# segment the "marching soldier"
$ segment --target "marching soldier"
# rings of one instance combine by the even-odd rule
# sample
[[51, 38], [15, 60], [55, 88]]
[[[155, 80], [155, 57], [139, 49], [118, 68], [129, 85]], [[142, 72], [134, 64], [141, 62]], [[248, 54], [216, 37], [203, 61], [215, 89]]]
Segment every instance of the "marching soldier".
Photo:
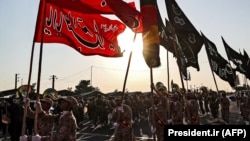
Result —
[[154, 93], [153, 100], [153, 107], [150, 108], [149, 111], [148, 119], [150, 128], [152, 133], [154, 134], [155, 133], [157, 137], [158, 141], [164, 141], [164, 126], [167, 125], [167, 121], [168, 119], [167, 114], [166, 107], [162, 106], [163, 105], [159, 103], [160, 99], [160, 97], [155, 94]]
[[206, 115], [208, 115], [210, 111], [209, 106], [209, 100], [208, 91], [207, 91], [203, 93], [204, 100], [204, 104]]
[[[242, 90], [240, 93], [240, 100], [239, 103], [240, 101], [239, 105], [241, 105], [239, 107], [241, 108], [243, 104], [247, 102], [247, 96]], [[241, 109], [240, 110], [241, 112]]]
[[175, 93], [173, 93], [170, 98], [171, 98], [170, 107], [170, 111], [171, 111], [170, 115], [170, 119], [168, 120], [168, 124], [177, 125], [183, 125], [183, 118], [182, 105], [180, 101], [179, 100], [179, 94]]
[[[165, 111], [167, 115], [168, 118], [170, 115], [170, 105], [169, 107], [170, 103], [169, 99], [168, 95], [169, 96], [167, 92], [167, 88], [164, 86], [162, 82], [157, 82], [156, 85], [156, 87], [153, 87], [153, 90], [155, 90], [157, 94], [157, 95], [159, 98], [159, 103], [158, 107], [159, 106], [164, 109], [165, 109]], [[153, 84], [152, 86], [154, 86]]]
[[199, 109], [202, 115], [206, 114], [205, 113], [203, 100], [203, 96], [202, 93], [198, 93], [197, 96], [198, 101]]
[[108, 102], [109, 113], [108, 114], [108, 125], [112, 125], [111, 119], [112, 117], [112, 112], [116, 105], [115, 104], [113, 97], [109, 97]]
[[[104, 109], [104, 101], [102, 97], [103, 96], [99, 94], [95, 100], [94, 99], [95, 110], [95, 114], [93, 122], [94, 126], [91, 128], [96, 128], [96, 126], [100, 126], [102, 124], [103, 120], [103, 118], [101, 118], [105, 115], [103, 115]], [[96, 123], [100, 122], [99, 125]]]
[[125, 104], [123, 104], [123, 100], [121, 96], [119, 96], [115, 98], [116, 106], [113, 110], [112, 113], [112, 120], [114, 124], [115, 130], [113, 136], [114, 134], [114, 139], [113, 137], [112, 141], [134, 141], [135, 139], [133, 134], [132, 123], [131, 124], [132, 118], [132, 111], [130, 106]]
[[211, 91], [210, 94], [211, 95], [209, 100], [209, 104], [212, 116], [214, 120], [215, 123], [218, 119], [218, 114], [219, 106], [218, 97], [216, 92]]
[[188, 125], [199, 125], [200, 121], [199, 123], [199, 105], [197, 100], [194, 94], [190, 92], [188, 93], [187, 94], [187, 99], [185, 107], [184, 116], [185, 114], [185, 119]]
[[241, 108], [241, 114], [244, 120], [246, 125], [250, 125], [250, 96], [248, 93], [247, 101], [246, 102], [242, 104], [240, 110]]
[[220, 100], [221, 109], [221, 113], [222, 119], [227, 123], [225, 124], [229, 124], [229, 111], [230, 103], [229, 98], [226, 97], [226, 92], [222, 92], [221, 94], [222, 96]]
[[[54, 122], [55, 121], [50, 118], [43, 117], [45, 118], [38, 118], [38, 131], [39, 135], [44, 136], [49, 135], [53, 134], [52, 133]], [[52, 115], [51, 111], [50, 110], [51, 106], [53, 105], [53, 101], [49, 98], [45, 98], [40, 100], [42, 108], [46, 114]], [[33, 111], [29, 105], [30, 101], [28, 98], [26, 99], [25, 100], [26, 103], [24, 103], [28, 106], [27, 113], [27, 117], [29, 117], [33, 119], [34, 119], [35, 115], [35, 111]]]
[[241, 96], [239, 90], [238, 93], [237, 91], [235, 95], [236, 97], [237, 107], [240, 108], [240, 101], [241, 97], [240, 99]]
[[[78, 105], [77, 99], [72, 96], [69, 96], [58, 99], [60, 100], [60, 108], [61, 108], [63, 112], [59, 114], [53, 115], [48, 114], [44, 111], [43, 110], [40, 102], [37, 102], [36, 105], [36, 109], [38, 113], [39, 118], [43, 118], [48, 117], [46, 118], [51, 118], [57, 123], [58, 123], [56, 131], [54, 134], [47, 136], [42, 136], [38, 135], [32, 136], [32, 140], [32, 141], [76, 141], [77, 136], [76, 135], [77, 126], [76, 119], [73, 113], [73, 109]], [[31, 140], [31, 138], [30, 137], [26, 138], [28, 139], [22, 138], [22, 141], [28, 140], [29, 141]]]

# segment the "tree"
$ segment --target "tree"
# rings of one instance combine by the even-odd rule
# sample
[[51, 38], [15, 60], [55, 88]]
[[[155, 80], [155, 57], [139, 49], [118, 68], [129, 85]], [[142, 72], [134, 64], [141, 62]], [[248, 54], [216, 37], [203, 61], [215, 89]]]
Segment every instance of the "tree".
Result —
[[92, 86], [90, 86], [90, 80], [81, 80], [78, 85], [75, 86], [75, 88], [76, 88], [74, 92], [77, 94], [85, 92], [89, 92], [94, 90], [96, 89]]

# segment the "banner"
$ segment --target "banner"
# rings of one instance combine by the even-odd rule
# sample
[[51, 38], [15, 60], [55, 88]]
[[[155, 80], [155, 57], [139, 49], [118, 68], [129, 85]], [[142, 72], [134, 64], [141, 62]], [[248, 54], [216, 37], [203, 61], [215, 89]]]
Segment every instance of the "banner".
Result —
[[200, 34], [189, 20], [176, 2], [175, 0], [165, 0], [166, 7], [169, 20], [173, 28], [174, 34], [178, 35], [177, 36], [177, 39], [184, 54], [187, 61], [186, 66], [187, 67], [191, 66], [197, 69], [198, 72], [200, 70], [198, 60], [198, 53], [199, 53], [201, 49], [203, 44], [203, 40]]
[[48, 3], [44, 9], [44, 5], [39, 5], [43, 7], [42, 9], [40, 6], [39, 10], [35, 35], [34, 42], [53, 43], [61, 43], [69, 46], [73, 48], [83, 55], [99, 55], [107, 57], [121, 57], [122, 53], [118, 44], [117, 36], [125, 30], [126, 26], [121, 22], [117, 20], [112, 20], [104, 17], [98, 14], [86, 14], [73, 11]]
[[236, 74], [234, 69], [232, 69], [228, 61], [223, 58], [218, 52], [216, 47], [214, 43], [212, 42], [206, 37], [202, 34], [203, 38], [204, 38], [204, 42], [206, 51], [210, 65], [211, 68], [213, 72], [215, 72], [222, 80], [227, 81], [230, 85], [231, 87], [235, 87], [235, 78]]
[[159, 54], [159, 45], [160, 41], [158, 33], [157, 13], [156, 6], [156, 0], [140, 0], [140, 4], [141, 12], [143, 19], [142, 24], [143, 22], [143, 31], [142, 35], [143, 43], [143, 53], [144, 59], [148, 67], [159, 67], [161, 64]]

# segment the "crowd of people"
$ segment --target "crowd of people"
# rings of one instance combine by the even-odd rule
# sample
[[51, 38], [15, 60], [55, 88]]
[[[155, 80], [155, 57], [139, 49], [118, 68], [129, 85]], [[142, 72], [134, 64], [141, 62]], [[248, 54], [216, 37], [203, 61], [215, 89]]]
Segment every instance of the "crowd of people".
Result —
[[[159, 141], [164, 141], [164, 126], [177, 125], [201, 125], [200, 117], [208, 115], [212, 115], [213, 121], [217, 121], [220, 116], [224, 125], [232, 124], [229, 119], [230, 115], [230, 101], [225, 91], [216, 92], [209, 90], [205, 87], [201, 87], [199, 91], [193, 91], [182, 89], [176, 84], [172, 84], [170, 93], [162, 82], [158, 82], [155, 84], [151, 84], [152, 93], [136, 95], [130, 95], [121, 93], [116, 95], [109, 96], [109, 95], [86, 96], [82, 97], [76, 96], [68, 96], [55, 99], [48, 97], [44, 98], [42, 97], [35, 102], [31, 102], [30, 98], [23, 97], [22, 94], [18, 94], [6, 100], [1, 102], [1, 116], [8, 115], [10, 120], [5, 123], [2, 118], [1, 128], [4, 135], [9, 134], [11, 141], [76, 141], [77, 135], [78, 125], [83, 123], [85, 121], [89, 121], [88, 126], [94, 130], [98, 128], [107, 127], [114, 131], [113, 135], [109, 139], [113, 141], [136, 141], [133, 131], [133, 126], [137, 123], [143, 120], [148, 122], [148, 127], [154, 137]], [[246, 125], [249, 125], [250, 119], [250, 96], [249, 91], [236, 93], [236, 101], [241, 115]], [[26, 119], [25, 128], [25, 135], [22, 134], [23, 120], [23, 116], [24, 114]]]

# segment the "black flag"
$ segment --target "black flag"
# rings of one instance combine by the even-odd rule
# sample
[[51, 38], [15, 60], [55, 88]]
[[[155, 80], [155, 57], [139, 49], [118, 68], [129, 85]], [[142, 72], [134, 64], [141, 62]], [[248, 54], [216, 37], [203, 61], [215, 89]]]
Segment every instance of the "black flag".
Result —
[[246, 73], [247, 73], [245, 69], [246, 69], [244, 62], [245, 59], [244, 56], [232, 49], [226, 42], [222, 36], [222, 39], [226, 52], [228, 59], [232, 61], [234, 64], [235, 66], [236, 64], [236, 71], [240, 72], [241, 73], [246, 75]]
[[208, 58], [212, 71], [216, 73], [222, 80], [227, 81], [230, 85], [231, 87], [235, 87], [235, 78], [236, 74], [234, 69], [232, 69], [228, 61], [221, 56], [218, 52], [216, 47], [215, 44], [208, 39], [202, 34], [202, 35], [204, 39], [205, 48], [207, 53]]
[[243, 67], [244, 65], [246, 72], [246, 76], [249, 80], [250, 78], [250, 60], [249, 56], [245, 50], [244, 51], [244, 60], [243, 65], [244, 63]]
[[165, 26], [160, 15], [159, 9], [157, 4], [157, 8], [158, 26], [159, 31], [160, 45], [161, 45], [170, 52], [174, 54], [172, 55], [177, 58], [177, 64], [181, 73], [184, 77], [185, 79], [187, 76], [187, 60], [183, 51], [179, 43], [176, 39], [177, 38], [175, 34], [174, 33], [173, 27], [171, 25], [169, 21], [165, 18]]
[[186, 62], [187, 67], [191, 66], [197, 69], [198, 72], [200, 70], [198, 60], [198, 53], [199, 53], [201, 49], [203, 44], [203, 40], [200, 34], [192, 24], [186, 16], [178, 5], [175, 0], [165, 0], [167, 11], [169, 19], [170, 22], [173, 27], [174, 31], [178, 38], [177, 38], [180, 45], [185, 56], [187, 63]]
[[165, 21], [165, 26], [162, 19], [160, 13], [159, 8], [157, 3], [157, 11], [158, 27], [159, 37], [160, 41], [160, 45], [164, 47], [164, 48], [170, 52], [175, 56], [174, 47], [174, 43], [175, 41], [173, 35], [172, 28], [168, 20], [166, 18]]

